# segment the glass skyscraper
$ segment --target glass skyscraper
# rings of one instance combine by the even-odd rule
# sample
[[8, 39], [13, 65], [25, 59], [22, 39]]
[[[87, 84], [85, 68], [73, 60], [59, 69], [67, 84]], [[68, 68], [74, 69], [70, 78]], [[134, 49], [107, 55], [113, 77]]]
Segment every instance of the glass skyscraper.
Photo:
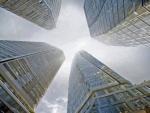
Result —
[[70, 113], [146, 113], [145, 110], [148, 110], [150, 106], [150, 81], [145, 82], [139, 85], [133, 85], [127, 80], [122, 77], [116, 73], [108, 67], [102, 63], [86, 52], [84, 51], [80, 51], [76, 56], [73, 62], [69, 80], [68, 99], [68, 108], [67, 112]]
[[24, 18], [42, 27], [46, 29], [51, 29], [55, 27], [59, 14], [61, 6], [61, 0], [0, 0], [0, 7], [4, 8], [9, 11], [15, 13], [15, 14]]
[[134, 46], [138, 45], [143, 44], [145, 45], [150, 43], [150, 5], [149, 0], [85, 0], [84, 7], [85, 14], [87, 19], [87, 21], [91, 36], [96, 39], [106, 44], [117, 46]]
[[50, 84], [61, 65], [64, 60], [64, 55], [62, 51], [56, 48], [45, 43], [39, 42], [34, 42], [12, 41], [5, 41], [1, 40], [0, 43], [0, 113], [34, 113], [34, 109]]

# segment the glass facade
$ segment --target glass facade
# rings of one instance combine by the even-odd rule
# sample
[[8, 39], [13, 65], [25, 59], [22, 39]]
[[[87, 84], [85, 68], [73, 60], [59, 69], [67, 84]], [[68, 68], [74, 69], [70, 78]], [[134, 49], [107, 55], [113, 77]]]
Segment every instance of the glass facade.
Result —
[[[6, 113], [7, 109], [9, 112], [11, 110], [11, 113], [13, 111], [15, 113], [15, 112], [20, 113], [29, 113], [27, 109], [26, 111], [25, 107], [24, 109], [22, 104], [22, 107], [20, 104], [22, 103], [19, 103], [16, 99], [16, 97], [14, 100], [13, 96], [14, 96], [11, 92], [10, 94], [6, 91], [5, 86], [6, 88], [5, 84], [2, 84], [1, 82], [0, 91], [0, 96], [1, 106], [5, 106], [5, 107], [0, 109], [2, 113], [2, 110], [4, 112], [5, 111]], [[9, 105], [4, 104], [6, 103], [9, 103]], [[8, 109], [9, 107], [10, 109]]]
[[7, 9], [7, 10], [12, 12], [19, 16], [20, 16], [40, 26], [47, 29], [51, 29], [55, 27], [58, 17], [61, 6], [61, 0], [1, 0], [0, 3], [0, 7]]
[[80, 51], [76, 56], [73, 62], [69, 80], [68, 99], [68, 113], [132, 113], [135, 111], [141, 110], [145, 109], [145, 105], [150, 107], [149, 95], [150, 97], [150, 81], [142, 83], [143, 84], [137, 85], [133, 85], [127, 80], [122, 77], [116, 73], [108, 67], [84, 51]]
[[[62, 51], [56, 48], [44, 43], [36, 42], [29, 42], [9, 41], [0, 41], [0, 79], [5, 86], [7, 90], [5, 91], [10, 92], [12, 92], [7, 94], [12, 94], [5, 97], [12, 97], [17, 98], [18, 103], [26, 108], [28, 112], [24, 112], [19, 109], [21, 108], [18, 108], [19, 113], [32, 113], [32, 109], [34, 109], [38, 103], [40, 99], [44, 94], [49, 85], [53, 79], [56, 73], [64, 60], [64, 56]], [[3, 100], [10, 106], [16, 108], [14, 103], [12, 106], [10, 101], [13, 101], [13, 99], [7, 100], [9, 101]], [[0, 97], [1, 98], [5, 99], [2, 94]]]
[[149, 44], [150, 40], [149, 36], [150, 36], [149, 32], [150, 30], [150, 21], [149, 23], [150, 17], [150, 7], [149, 0], [91, 0], [85, 0], [84, 9], [91, 36], [100, 41], [106, 43], [104, 44], [108, 44], [116, 46], [133, 46], [143, 44]]
[[0, 113], [16, 113], [12, 111], [14, 110], [11, 110], [7, 105], [6, 106], [4, 102], [0, 100]]

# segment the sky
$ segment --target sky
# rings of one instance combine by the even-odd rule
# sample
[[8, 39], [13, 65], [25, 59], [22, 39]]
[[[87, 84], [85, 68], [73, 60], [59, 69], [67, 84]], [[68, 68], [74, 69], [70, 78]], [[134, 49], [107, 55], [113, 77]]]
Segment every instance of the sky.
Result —
[[66, 58], [64, 62], [44, 96], [40, 101], [36, 109], [35, 108], [36, 113], [67, 113], [67, 100], [68, 86], [68, 82], [70, 71], [72, 60], [74, 56], [77, 52], [81, 50], [85, 50], [94, 56], [99, 60], [114, 70], [119, 74], [134, 83], [140, 83], [146, 80], [150, 80], [150, 74], [149, 76], [150, 71], [149, 66], [150, 68], [150, 48], [145, 46], [131, 47], [116, 47], [108, 45], [103, 44], [97, 41], [90, 37], [89, 31], [84, 13], [83, 8], [83, 0], [62, 0], [62, 5], [60, 15], [55, 29], [49, 31], [39, 27], [36, 25], [3, 9], [0, 9], [0, 40], [15, 40], [32, 41], [36, 41], [45, 42], [57, 47], [63, 50]]

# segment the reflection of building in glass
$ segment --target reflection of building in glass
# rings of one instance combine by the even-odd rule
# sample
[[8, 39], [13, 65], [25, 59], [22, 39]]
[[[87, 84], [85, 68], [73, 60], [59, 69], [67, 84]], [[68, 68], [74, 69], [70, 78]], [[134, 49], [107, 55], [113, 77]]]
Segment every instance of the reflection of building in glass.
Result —
[[38, 103], [40, 99], [44, 94], [49, 85], [50, 84], [61, 65], [64, 59], [64, 55], [62, 51], [54, 47], [48, 45], [48, 44], [37, 42], [31, 42], [11, 41], [0, 41], [0, 113], [34, 113], [34, 109]]
[[12, 12], [19, 16], [20, 16], [40, 26], [47, 29], [51, 29], [55, 27], [58, 17], [61, 6], [61, 0], [0, 0], [0, 7], [7, 9], [7, 10]]
[[107, 44], [119, 46], [133, 46], [142, 44], [146, 44], [150, 43], [150, 7], [149, 0], [85, 0], [84, 9], [91, 36], [98, 40]]
[[80, 51], [76, 56], [72, 65], [72, 67], [69, 81], [68, 106], [68, 113], [132, 113], [136, 113], [140, 111], [145, 110], [145, 108], [149, 109], [150, 103], [150, 81], [142, 83], [143, 84], [137, 85], [133, 85], [128, 81], [116, 73], [108, 67], [100, 62], [96, 59], [87, 53], [83, 51]]

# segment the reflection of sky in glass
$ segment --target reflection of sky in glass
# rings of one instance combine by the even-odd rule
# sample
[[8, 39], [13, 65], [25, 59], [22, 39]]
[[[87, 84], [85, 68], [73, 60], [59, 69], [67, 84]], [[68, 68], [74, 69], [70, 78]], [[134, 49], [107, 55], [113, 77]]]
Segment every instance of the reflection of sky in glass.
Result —
[[[63, 4], [56, 28], [50, 31], [45, 30], [25, 20], [18, 17], [13, 14], [1, 9], [0, 10], [0, 39], [18, 40], [41, 41], [46, 42], [53, 45], [63, 49], [66, 56], [66, 60], [57, 74], [54, 80], [50, 86], [46, 94], [39, 104], [37, 109], [37, 113], [66, 113], [67, 92], [68, 84], [68, 77], [70, 73], [70, 68], [73, 56], [78, 51], [82, 49], [86, 50], [90, 53], [95, 56], [101, 61], [105, 63], [121, 75], [131, 81], [136, 82], [140, 82], [145, 79], [149, 79], [150, 69], [149, 71], [150, 64], [149, 60], [150, 56], [150, 52], [148, 48], [141, 46], [132, 48], [118, 47], [107, 46], [98, 42], [90, 37], [88, 28], [83, 9], [81, 9], [82, 3], [80, 0], [62, 0]], [[79, 1], [79, 3], [75, 1]]]
[[[136, 0], [132, 1], [126, 0], [127, 1], [119, 0], [120, 1], [112, 0], [85, 0], [84, 10], [86, 15], [87, 21], [90, 31], [91, 36], [95, 38], [104, 43], [112, 45], [120, 46], [132, 46], [144, 44], [147, 46], [146, 44], [149, 44], [149, 28], [150, 30], [149, 21], [149, 16], [150, 18], [149, 9], [145, 3], [148, 1]], [[148, 8], [142, 8], [146, 6]], [[106, 34], [104, 35], [102, 37], [102, 34]], [[143, 5], [144, 2], [144, 6]]]

